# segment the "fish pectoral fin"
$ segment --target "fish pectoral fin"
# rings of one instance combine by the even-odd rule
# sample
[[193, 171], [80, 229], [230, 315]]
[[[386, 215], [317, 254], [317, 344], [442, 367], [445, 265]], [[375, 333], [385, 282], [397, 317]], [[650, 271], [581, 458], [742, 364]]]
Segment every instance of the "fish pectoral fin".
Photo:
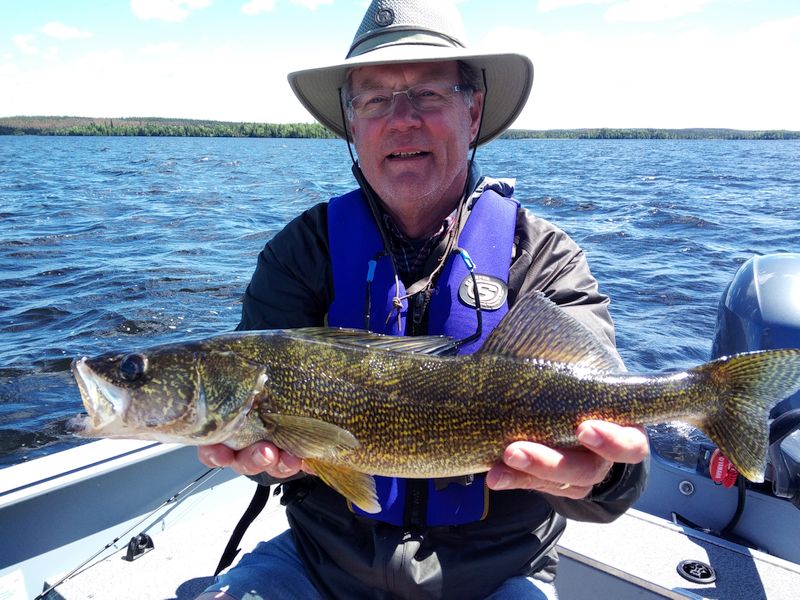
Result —
[[336, 425], [315, 418], [263, 412], [260, 416], [266, 430], [268, 439], [280, 448], [304, 459], [325, 458], [330, 458], [344, 452], [352, 451], [360, 446], [358, 440], [348, 431]]
[[335, 465], [318, 460], [312, 459], [306, 461], [309, 467], [319, 476], [322, 481], [368, 513], [373, 514], [380, 512], [381, 508], [378, 500], [374, 478], [370, 475], [343, 466]]

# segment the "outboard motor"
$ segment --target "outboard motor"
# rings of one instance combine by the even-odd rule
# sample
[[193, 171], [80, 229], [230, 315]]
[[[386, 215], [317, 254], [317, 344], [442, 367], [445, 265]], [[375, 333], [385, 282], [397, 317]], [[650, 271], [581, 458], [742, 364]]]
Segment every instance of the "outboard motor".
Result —
[[[716, 332], [712, 350], [712, 358], [743, 352], [767, 349], [800, 348], [800, 254], [787, 253], [752, 257], [741, 266], [723, 294], [719, 306]], [[800, 509], [800, 391], [776, 405], [772, 412], [767, 478], [772, 482], [774, 495], [789, 499]]]

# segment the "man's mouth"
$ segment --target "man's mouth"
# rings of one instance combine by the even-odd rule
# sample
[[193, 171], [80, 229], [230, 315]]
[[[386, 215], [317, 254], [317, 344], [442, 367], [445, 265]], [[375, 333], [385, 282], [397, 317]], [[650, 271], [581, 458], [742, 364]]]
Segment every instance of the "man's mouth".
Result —
[[388, 159], [410, 159], [421, 158], [429, 155], [429, 152], [421, 151], [413, 151], [409, 152], [397, 152], [389, 154]]

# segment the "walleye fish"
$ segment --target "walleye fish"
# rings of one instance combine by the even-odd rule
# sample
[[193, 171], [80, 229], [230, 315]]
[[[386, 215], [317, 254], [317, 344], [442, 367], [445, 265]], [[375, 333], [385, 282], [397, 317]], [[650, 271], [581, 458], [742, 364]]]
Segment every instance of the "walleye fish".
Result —
[[399, 338], [352, 330], [317, 328], [234, 333], [137, 352], [76, 359], [72, 366], [87, 414], [73, 424], [81, 436], [133, 438], [197, 445], [223, 443], [237, 450], [259, 440], [267, 440], [305, 460], [324, 482], [366, 511], [379, 512], [373, 475], [419, 478], [455, 477], [489, 470], [512, 441], [529, 440], [557, 447], [576, 446], [575, 428], [586, 419], [601, 419], [624, 425], [643, 425], [679, 419], [702, 429], [750, 480], [763, 482], [768, 438], [768, 414], [774, 404], [800, 389], [800, 349], [760, 351], [722, 358], [679, 373], [642, 376], [621, 372], [616, 359], [586, 328], [538, 292], [519, 299], [475, 355], [443, 356], [453, 340], [441, 337]]

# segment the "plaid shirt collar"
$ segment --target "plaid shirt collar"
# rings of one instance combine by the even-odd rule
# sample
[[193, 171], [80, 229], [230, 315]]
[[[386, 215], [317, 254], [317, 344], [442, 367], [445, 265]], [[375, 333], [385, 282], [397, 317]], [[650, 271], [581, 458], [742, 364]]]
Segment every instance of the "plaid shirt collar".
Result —
[[[415, 240], [411, 239], [404, 235], [379, 203], [379, 207], [388, 236], [390, 246], [387, 250], [391, 254], [398, 271], [398, 275], [405, 284], [411, 285], [421, 279], [425, 274], [424, 269], [427, 261], [431, 254], [438, 245], [450, 232], [457, 220], [458, 207], [442, 222], [441, 226], [432, 236]], [[481, 168], [473, 160], [469, 174], [469, 189], [474, 191], [482, 178]]]
[[395, 263], [400, 278], [406, 285], [410, 285], [423, 277], [426, 262], [433, 251], [451, 230], [455, 222], [457, 214], [456, 208], [442, 223], [438, 230], [428, 237], [417, 239], [412, 239], [403, 234], [387, 212], [383, 212], [383, 218], [388, 234], [390, 248], [388, 249]]

